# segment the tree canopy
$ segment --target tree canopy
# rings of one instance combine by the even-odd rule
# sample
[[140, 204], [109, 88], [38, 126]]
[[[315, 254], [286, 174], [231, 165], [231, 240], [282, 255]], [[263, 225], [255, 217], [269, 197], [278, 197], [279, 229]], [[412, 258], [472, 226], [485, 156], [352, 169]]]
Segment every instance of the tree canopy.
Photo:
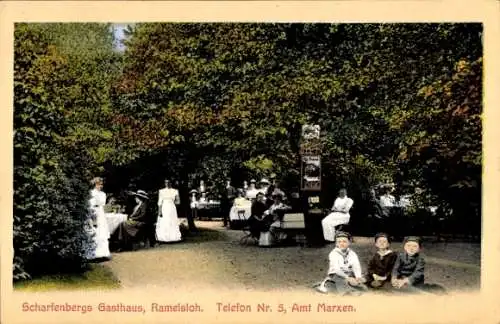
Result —
[[[243, 180], [276, 174], [287, 187], [298, 186], [300, 173], [299, 146], [301, 125], [308, 123], [321, 125], [323, 184], [322, 201], [329, 205], [338, 188], [347, 186], [357, 202], [363, 199], [365, 191], [377, 183], [389, 181], [424, 189], [421, 201], [453, 209], [457, 223], [480, 224], [482, 103], [482, 26], [478, 24], [311, 24], [233, 23], [139, 23], [128, 29], [124, 52], [116, 51], [110, 24], [16, 24], [15, 45], [15, 205], [15, 255], [25, 259], [26, 240], [21, 243], [30, 223], [52, 217], [56, 211], [48, 206], [61, 206], [60, 219], [74, 219], [75, 211], [82, 212], [84, 192], [66, 191], [74, 179], [86, 179], [99, 172], [106, 176], [109, 190], [114, 191], [132, 183], [151, 192], [158, 189], [164, 176], [184, 184], [203, 178], [218, 184], [228, 175], [239, 185]], [[35, 195], [47, 216], [42, 216], [39, 205], [24, 207]], [[52, 202], [56, 193], [65, 197]]]

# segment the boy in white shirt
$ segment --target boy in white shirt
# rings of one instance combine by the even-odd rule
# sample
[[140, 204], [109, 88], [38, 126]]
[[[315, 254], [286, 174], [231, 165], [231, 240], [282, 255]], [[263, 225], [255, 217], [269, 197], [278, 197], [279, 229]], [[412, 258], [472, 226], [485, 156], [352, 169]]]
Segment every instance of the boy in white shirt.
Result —
[[323, 293], [327, 293], [328, 291], [325, 285], [329, 281], [333, 282], [338, 293], [342, 295], [360, 295], [362, 291], [368, 290], [364, 284], [365, 280], [362, 275], [361, 266], [357, 254], [349, 248], [350, 244], [350, 234], [343, 232], [338, 232], [335, 238], [336, 246], [329, 254], [329, 264], [328, 277], [318, 286], [317, 290]]

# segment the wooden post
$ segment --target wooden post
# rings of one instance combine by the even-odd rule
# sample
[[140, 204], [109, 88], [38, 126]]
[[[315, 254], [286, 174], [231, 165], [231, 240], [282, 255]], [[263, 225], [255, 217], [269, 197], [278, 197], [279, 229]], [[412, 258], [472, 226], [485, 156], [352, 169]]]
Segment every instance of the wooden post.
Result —
[[320, 246], [325, 244], [322, 229], [321, 221], [324, 217], [321, 207], [320, 195], [322, 186], [321, 158], [322, 148], [320, 136], [320, 129], [319, 125], [304, 125], [302, 128], [302, 134], [300, 148], [301, 170], [300, 188], [302, 193], [306, 228], [306, 233], [307, 241], [309, 246]]

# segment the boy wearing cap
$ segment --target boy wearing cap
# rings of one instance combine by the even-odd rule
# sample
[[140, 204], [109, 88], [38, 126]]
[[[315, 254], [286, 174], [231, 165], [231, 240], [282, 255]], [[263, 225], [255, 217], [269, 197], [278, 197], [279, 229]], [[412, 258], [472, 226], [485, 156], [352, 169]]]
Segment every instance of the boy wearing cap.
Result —
[[375, 244], [377, 251], [369, 262], [368, 267], [368, 271], [366, 279], [366, 284], [372, 288], [380, 288], [391, 282], [391, 276], [393, 268], [397, 258], [397, 254], [390, 249], [390, 243], [388, 235], [384, 233], [378, 233], [375, 237]]
[[422, 287], [424, 283], [424, 275], [425, 261], [423, 257], [419, 252], [421, 247], [420, 238], [415, 236], [411, 236], [404, 239], [404, 252], [399, 254], [394, 266], [392, 273], [392, 285], [396, 290], [409, 291], [414, 291], [420, 287]]
[[328, 292], [325, 286], [326, 282], [329, 281], [333, 282], [337, 291], [342, 295], [357, 295], [361, 294], [360, 290], [366, 290], [365, 281], [362, 276], [360, 262], [357, 255], [350, 247], [350, 234], [343, 232], [338, 232], [335, 239], [336, 247], [329, 253], [329, 265], [328, 276], [320, 285], [317, 290], [324, 293]]

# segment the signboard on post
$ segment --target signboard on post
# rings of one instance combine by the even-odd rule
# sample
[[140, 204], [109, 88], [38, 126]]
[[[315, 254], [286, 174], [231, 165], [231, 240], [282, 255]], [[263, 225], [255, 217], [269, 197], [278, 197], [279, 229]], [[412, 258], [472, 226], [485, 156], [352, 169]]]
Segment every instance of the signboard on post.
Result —
[[302, 130], [302, 139], [300, 147], [301, 163], [301, 190], [306, 191], [321, 191], [321, 153], [320, 130], [319, 125], [303, 125]]
[[301, 165], [302, 172], [301, 176], [302, 184], [302, 190], [309, 191], [317, 191], [321, 190], [321, 156], [317, 155], [306, 155], [302, 157], [302, 167]]

